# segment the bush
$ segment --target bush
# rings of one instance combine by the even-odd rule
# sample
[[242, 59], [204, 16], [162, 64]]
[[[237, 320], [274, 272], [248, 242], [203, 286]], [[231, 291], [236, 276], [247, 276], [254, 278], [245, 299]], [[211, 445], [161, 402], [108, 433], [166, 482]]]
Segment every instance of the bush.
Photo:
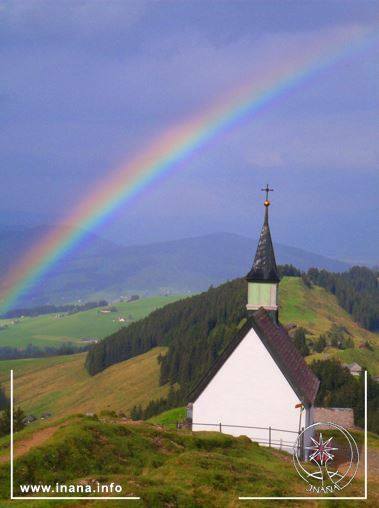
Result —
[[307, 331], [304, 328], [300, 327], [299, 328], [295, 330], [293, 337], [294, 342], [296, 347], [302, 355], [304, 357], [310, 354], [310, 351], [306, 341], [306, 335]]

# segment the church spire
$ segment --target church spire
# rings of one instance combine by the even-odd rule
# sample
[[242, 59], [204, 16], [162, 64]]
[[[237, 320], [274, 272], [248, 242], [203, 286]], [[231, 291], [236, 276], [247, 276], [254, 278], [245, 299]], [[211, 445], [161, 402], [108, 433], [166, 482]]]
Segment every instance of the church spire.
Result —
[[263, 307], [271, 311], [277, 311], [277, 291], [280, 280], [277, 268], [270, 230], [269, 223], [268, 210], [270, 205], [269, 192], [274, 191], [267, 186], [262, 191], [266, 192], [266, 198], [264, 202], [265, 210], [264, 221], [261, 232], [257, 249], [252, 268], [246, 277], [248, 284], [248, 299], [247, 310], [254, 310]]
[[253, 265], [246, 278], [248, 282], [270, 282], [277, 283], [280, 281], [278, 273], [269, 225], [268, 212], [270, 204], [268, 197], [269, 192], [274, 191], [267, 186], [266, 188], [261, 190], [266, 192], [266, 198], [264, 202], [265, 210], [265, 216]]

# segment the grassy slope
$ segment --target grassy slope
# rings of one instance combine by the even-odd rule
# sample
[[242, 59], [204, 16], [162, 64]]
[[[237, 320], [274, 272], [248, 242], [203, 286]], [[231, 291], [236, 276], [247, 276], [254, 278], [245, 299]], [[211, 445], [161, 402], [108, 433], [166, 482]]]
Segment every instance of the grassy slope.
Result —
[[15, 380], [14, 385], [16, 404], [21, 406], [27, 414], [34, 414], [38, 416], [44, 411], [52, 412], [53, 416], [83, 412], [96, 412], [108, 409], [119, 411], [128, 411], [136, 404], [145, 405], [152, 399], [167, 395], [168, 387], [159, 385], [159, 365], [157, 359], [159, 353], [164, 352], [166, 348], [155, 348], [149, 352], [127, 361], [122, 362], [93, 377], [89, 376], [84, 368], [85, 354], [39, 359], [13, 360], [0, 362], [0, 381], [8, 391], [9, 369], [14, 369]]
[[0, 331], [0, 346], [26, 347], [30, 343], [41, 346], [57, 345], [69, 341], [84, 345], [79, 339], [91, 337], [100, 339], [120, 329], [124, 325], [116, 321], [119, 316], [127, 318], [131, 316], [133, 321], [144, 317], [154, 310], [180, 298], [179, 296], [159, 296], [139, 300], [132, 302], [122, 302], [115, 304], [119, 312], [107, 314], [99, 314], [97, 308], [57, 318], [52, 314], [31, 318], [27, 317], [12, 325], [10, 320], [0, 320], [0, 325], [8, 324], [8, 328]]
[[[115, 482], [123, 486], [123, 495], [141, 495], [141, 501], [133, 502], [135, 506], [161, 507], [174, 506], [193, 508], [206, 506], [219, 508], [240, 506], [238, 495], [274, 496], [303, 495], [305, 487], [295, 471], [290, 458], [286, 453], [261, 447], [244, 437], [236, 438], [215, 432], [202, 432], [194, 433], [168, 430], [146, 423], [125, 423], [81, 417], [74, 417], [64, 422], [54, 435], [39, 447], [31, 449], [15, 460], [15, 484], [42, 481], [48, 484], [83, 481], [94, 479], [104, 483]], [[2, 495], [6, 498], [9, 484], [9, 467], [5, 463], [0, 469]], [[356, 479], [343, 493], [347, 495], [361, 495], [363, 487], [362, 479]], [[370, 502], [374, 503], [378, 493], [377, 485], [372, 482], [370, 486]], [[282, 506], [303, 506], [292, 502], [283, 501]], [[272, 501], [261, 502], [259, 506], [272, 506]], [[78, 503], [66, 501], [64, 506], [78, 506]], [[124, 506], [125, 501], [116, 502], [111, 506]], [[340, 502], [338, 506], [356, 506], [350, 500], [349, 505]], [[37, 506], [46, 506], [47, 502], [39, 501]], [[102, 506], [100, 502], [90, 506]], [[7, 502], [3, 501], [1, 506], [7, 506]]]
[[166, 429], [167, 428], [176, 428], [177, 422], [182, 422], [186, 417], [186, 407], [179, 407], [172, 409], [168, 410], [158, 415], [152, 417], [147, 421], [154, 424], [164, 425]]
[[[335, 356], [347, 363], [356, 362], [367, 367], [372, 375], [379, 375], [379, 334], [370, 332], [362, 328], [352, 320], [350, 315], [339, 306], [335, 297], [322, 288], [315, 286], [311, 288], [306, 287], [299, 278], [285, 277], [280, 285], [280, 318], [283, 323], [295, 323], [299, 326], [303, 326], [316, 336], [328, 331], [333, 324], [344, 327], [348, 330], [355, 342], [355, 348], [342, 351], [334, 348], [329, 348], [323, 353], [310, 355], [309, 360], [331, 356]], [[374, 351], [358, 348], [359, 344], [368, 340], [374, 347]]]

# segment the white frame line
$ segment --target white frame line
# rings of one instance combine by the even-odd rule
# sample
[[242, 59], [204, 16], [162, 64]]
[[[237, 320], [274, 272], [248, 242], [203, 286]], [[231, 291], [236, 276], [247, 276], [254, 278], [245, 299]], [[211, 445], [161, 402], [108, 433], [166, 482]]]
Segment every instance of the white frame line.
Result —
[[364, 490], [364, 496], [349, 497], [347, 496], [338, 496], [334, 497], [330, 496], [293, 496], [283, 497], [245, 496], [241, 496], [237, 499], [242, 500], [310, 500], [314, 499], [323, 500], [368, 500], [368, 469], [367, 446], [367, 369], [364, 372], [364, 446], [365, 452], [364, 457], [364, 469], [365, 473]]
[[140, 497], [132, 496], [62, 496], [64, 497], [56, 496], [14, 496], [13, 484], [14, 474], [14, 434], [13, 418], [14, 402], [14, 385], [13, 381], [14, 377], [14, 372], [12, 368], [10, 371], [10, 410], [11, 414], [10, 421], [10, 500], [31, 500], [29, 499], [37, 500], [140, 500]]

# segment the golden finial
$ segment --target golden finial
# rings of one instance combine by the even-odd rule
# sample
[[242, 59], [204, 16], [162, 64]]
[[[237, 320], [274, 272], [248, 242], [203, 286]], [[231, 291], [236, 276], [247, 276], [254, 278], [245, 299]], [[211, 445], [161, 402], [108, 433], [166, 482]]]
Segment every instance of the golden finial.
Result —
[[266, 207], [270, 206], [270, 202], [268, 198], [269, 196], [269, 192], [271, 192], [274, 190], [269, 188], [268, 184], [266, 184], [266, 188], [260, 190], [266, 192], [266, 198], [264, 202], [264, 206]]

